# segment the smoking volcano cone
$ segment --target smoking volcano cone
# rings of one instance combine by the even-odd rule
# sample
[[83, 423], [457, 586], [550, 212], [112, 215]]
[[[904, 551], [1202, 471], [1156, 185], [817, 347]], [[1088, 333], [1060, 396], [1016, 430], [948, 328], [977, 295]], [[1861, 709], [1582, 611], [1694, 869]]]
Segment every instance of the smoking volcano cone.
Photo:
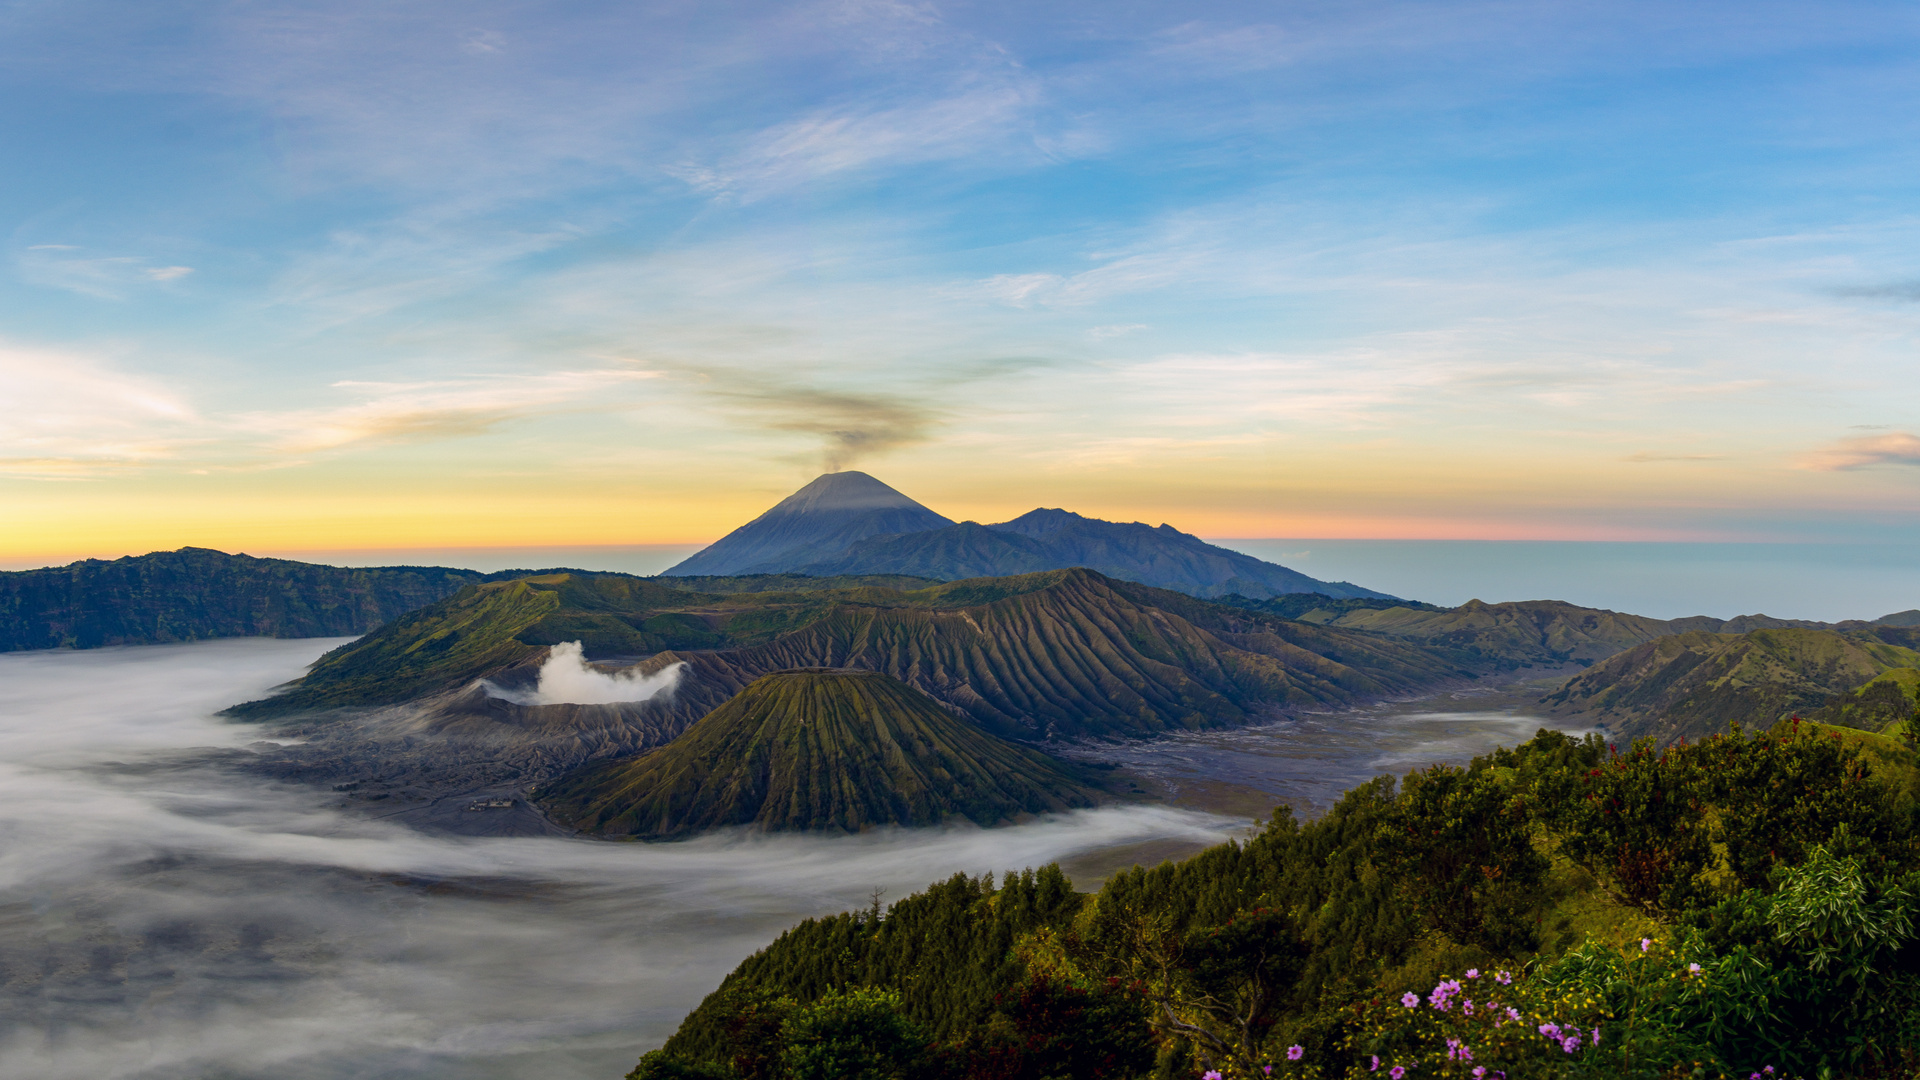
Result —
[[859, 540], [878, 535], [914, 533], [951, 526], [953, 522], [862, 471], [847, 471], [822, 475], [756, 518], [669, 570], [666, 575], [691, 576], [779, 572], [837, 554]]

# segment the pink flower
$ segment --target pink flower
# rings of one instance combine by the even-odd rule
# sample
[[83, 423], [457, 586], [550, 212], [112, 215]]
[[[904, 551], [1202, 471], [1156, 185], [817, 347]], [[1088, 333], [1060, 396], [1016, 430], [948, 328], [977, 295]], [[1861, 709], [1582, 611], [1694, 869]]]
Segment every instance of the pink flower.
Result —
[[1580, 1044], [1580, 1037], [1576, 1034], [1572, 1034], [1565, 1037], [1562, 1043], [1562, 1048], [1565, 1053], [1570, 1054], [1574, 1053], [1578, 1048]]
[[1539, 1026], [1538, 1031], [1547, 1038], [1557, 1040], [1561, 1038], [1561, 1031], [1557, 1024], [1549, 1022]]
[[1477, 1080], [1484, 1080], [1487, 1072], [1485, 1066], [1476, 1066], [1472, 1071], [1471, 1075]]
[[1390, 1080], [1402, 1080], [1406, 1075], [1407, 1071], [1404, 1066], [1394, 1065], [1389, 1071]]
[[1371, 1072], [1378, 1071], [1380, 1064], [1380, 1058], [1376, 1055], [1372, 1055], [1369, 1070]]
[[1416, 1007], [1419, 1003], [1420, 999], [1418, 995], [1410, 991], [1403, 995], [1401, 1002], [1405, 1008], [1411, 1009]]
[[1590, 1038], [1591, 1042], [1595, 1047], [1601, 1044], [1601, 1029], [1597, 1026], [1592, 1032]]
[[1286, 1054], [1288, 1061], [1296, 1061], [1300, 1060], [1304, 1053], [1304, 1048], [1299, 1045], [1293, 1045], [1288, 1048]]
[[1696, 962], [1688, 965], [1689, 974], [1696, 975], [1700, 974], [1702, 970], [1701, 965]]
[[1476, 968], [1471, 968], [1467, 970], [1465, 977], [1470, 980], [1480, 978], [1480, 971]]
[[1512, 980], [1511, 974], [1503, 969], [1495, 974], [1496, 981], [1503, 985], [1510, 985]]
[[1649, 950], [1652, 943], [1651, 939], [1647, 938], [1642, 938], [1640, 944], [1641, 951], [1644, 953]]
[[1203, 1074], [1202, 1080], [1222, 1080], [1222, 1074], [1216, 1070], [1209, 1070]]

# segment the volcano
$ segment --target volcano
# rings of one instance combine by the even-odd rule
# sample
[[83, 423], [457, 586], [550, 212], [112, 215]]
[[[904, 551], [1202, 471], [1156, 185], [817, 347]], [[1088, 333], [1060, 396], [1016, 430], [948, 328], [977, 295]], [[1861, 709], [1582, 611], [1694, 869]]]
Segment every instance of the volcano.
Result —
[[664, 573], [673, 576], [715, 576], [780, 572], [836, 556], [855, 543], [876, 536], [922, 532], [951, 526], [955, 523], [864, 472], [845, 471], [822, 475], [759, 516]]
[[1049, 756], [988, 734], [915, 688], [884, 673], [862, 670], [806, 669], [771, 673], [756, 680], [666, 746], [640, 758], [587, 768], [560, 781], [539, 795], [555, 817], [593, 832], [663, 839], [729, 826], [751, 826], [770, 831], [808, 830], [858, 831], [875, 827], [929, 825], [959, 817], [990, 826], [1031, 814], [1088, 806], [1103, 800], [1099, 791]]

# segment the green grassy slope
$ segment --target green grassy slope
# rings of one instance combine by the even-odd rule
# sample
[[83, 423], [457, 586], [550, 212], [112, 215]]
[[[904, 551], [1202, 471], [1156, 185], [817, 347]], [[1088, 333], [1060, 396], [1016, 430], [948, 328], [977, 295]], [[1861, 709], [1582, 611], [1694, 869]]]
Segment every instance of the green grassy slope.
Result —
[[723, 826], [751, 825], [770, 830], [858, 830], [883, 825], [929, 825], [959, 816], [987, 826], [1027, 814], [1092, 805], [1100, 793], [1043, 754], [988, 735], [901, 681], [877, 672], [815, 670], [775, 673], [759, 678], [663, 748], [643, 757], [582, 770], [543, 790], [538, 796], [555, 818], [594, 832], [654, 838], [676, 837]]
[[1608, 725], [1624, 741], [1645, 735], [1666, 742], [1682, 738], [1696, 739], [1725, 730], [1731, 720], [1768, 723], [1790, 713], [1815, 710], [1835, 695], [1852, 690], [1891, 668], [1920, 666], [1920, 653], [1870, 632], [1786, 628], [1762, 630], [1744, 634], [1687, 633], [1658, 638], [1599, 663], [1542, 700], [1557, 714], [1581, 714]]
[[1597, 661], [1675, 631], [1669, 621], [1582, 607], [1557, 601], [1536, 601], [1490, 604], [1475, 600], [1454, 609], [1399, 607], [1329, 610], [1330, 618], [1305, 612], [1303, 618], [1334, 627], [1383, 634], [1455, 650], [1499, 664], [1543, 664]]
[[1920, 670], [1912, 667], [1896, 667], [1883, 672], [1858, 689], [1837, 696], [1807, 718], [1812, 721], [1865, 731], [1904, 734], [1910, 730], [1907, 726], [1920, 710]]
[[474, 572], [437, 567], [346, 568], [228, 554], [201, 547], [112, 560], [85, 560], [61, 567], [0, 573], [0, 652], [33, 649], [163, 643], [241, 636], [308, 637], [363, 634], [402, 613], [437, 601], [483, 576]]

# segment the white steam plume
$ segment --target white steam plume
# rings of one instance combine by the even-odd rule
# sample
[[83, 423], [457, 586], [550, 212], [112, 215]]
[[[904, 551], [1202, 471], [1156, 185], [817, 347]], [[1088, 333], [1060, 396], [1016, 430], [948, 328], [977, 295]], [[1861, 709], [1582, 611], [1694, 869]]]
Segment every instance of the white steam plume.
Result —
[[586, 662], [581, 641], [555, 644], [540, 669], [536, 686], [530, 691], [503, 688], [483, 679], [482, 684], [488, 694], [520, 705], [531, 706], [562, 704], [609, 704], [647, 701], [659, 694], [672, 695], [686, 666], [683, 662], [673, 664], [653, 674], [634, 672], [603, 673]]

